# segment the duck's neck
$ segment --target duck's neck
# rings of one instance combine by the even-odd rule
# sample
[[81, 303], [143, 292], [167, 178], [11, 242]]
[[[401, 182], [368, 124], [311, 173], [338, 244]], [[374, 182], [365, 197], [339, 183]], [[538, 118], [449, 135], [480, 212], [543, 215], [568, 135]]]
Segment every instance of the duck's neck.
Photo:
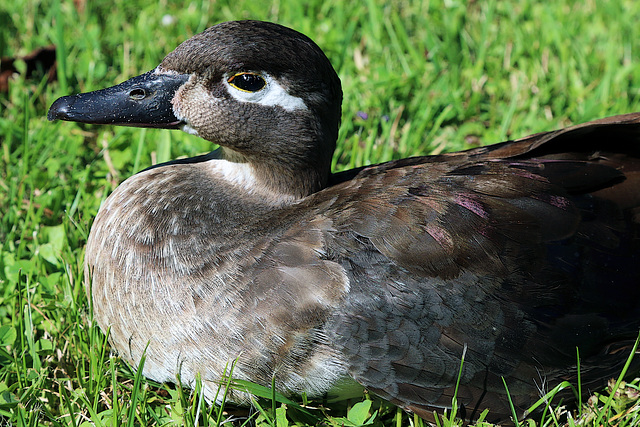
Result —
[[222, 147], [214, 152], [213, 158], [220, 160], [216, 168], [227, 180], [235, 183], [250, 191], [284, 201], [295, 201], [321, 190], [327, 186], [331, 165], [331, 154], [321, 154], [314, 158], [305, 157], [301, 158], [286, 157], [274, 159], [266, 157], [253, 157]]

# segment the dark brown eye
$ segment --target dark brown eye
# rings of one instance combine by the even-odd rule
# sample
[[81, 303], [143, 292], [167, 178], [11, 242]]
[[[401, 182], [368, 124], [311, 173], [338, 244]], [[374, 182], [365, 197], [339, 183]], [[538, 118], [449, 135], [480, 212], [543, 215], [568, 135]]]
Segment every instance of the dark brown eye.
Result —
[[247, 92], [256, 92], [262, 89], [266, 86], [266, 82], [264, 78], [258, 74], [250, 73], [239, 73], [234, 75], [228, 79], [228, 83], [234, 87], [240, 90]]

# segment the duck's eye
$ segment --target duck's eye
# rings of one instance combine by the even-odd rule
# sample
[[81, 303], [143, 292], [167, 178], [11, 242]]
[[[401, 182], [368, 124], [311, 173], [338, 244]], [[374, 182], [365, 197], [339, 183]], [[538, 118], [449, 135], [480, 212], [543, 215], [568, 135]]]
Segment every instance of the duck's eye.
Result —
[[239, 73], [234, 75], [228, 79], [228, 83], [232, 86], [242, 91], [249, 92], [256, 92], [262, 89], [266, 86], [266, 82], [264, 78], [258, 74], [250, 73]]

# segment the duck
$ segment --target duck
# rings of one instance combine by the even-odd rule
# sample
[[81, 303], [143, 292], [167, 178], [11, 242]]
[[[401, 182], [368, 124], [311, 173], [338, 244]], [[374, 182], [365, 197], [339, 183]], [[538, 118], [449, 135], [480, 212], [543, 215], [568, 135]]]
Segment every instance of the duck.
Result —
[[[219, 403], [231, 365], [233, 377], [271, 387], [286, 395], [337, 396], [364, 389], [428, 420], [450, 408], [455, 398], [461, 418], [472, 420], [489, 407], [488, 422], [512, 422], [510, 398], [519, 419], [527, 415], [534, 403], [564, 380], [576, 384], [579, 375], [583, 391], [595, 391], [622, 370], [640, 329], [640, 113], [619, 115], [461, 152], [408, 158], [331, 174], [331, 161], [338, 137], [342, 98], [341, 81], [323, 52], [308, 36], [274, 23], [247, 20], [219, 23], [183, 42], [154, 69], [110, 88], [58, 98], [50, 107], [48, 119], [83, 123], [179, 129], [219, 146], [212, 153], [155, 165], [128, 178], [113, 191], [96, 214], [86, 246], [85, 283], [95, 319], [120, 357], [158, 383], [180, 381], [191, 387], [199, 377], [206, 400]], [[251, 395], [240, 388], [228, 388], [228, 400], [247, 404]], [[566, 390], [558, 394], [568, 399], [574, 394]]]

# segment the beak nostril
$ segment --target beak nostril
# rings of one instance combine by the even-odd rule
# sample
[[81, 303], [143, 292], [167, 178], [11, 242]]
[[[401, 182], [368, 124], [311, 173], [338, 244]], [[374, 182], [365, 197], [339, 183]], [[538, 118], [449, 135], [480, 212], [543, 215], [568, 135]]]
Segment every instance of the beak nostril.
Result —
[[131, 90], [129, 94], [129, 97], [134, 100], [139, 100], [143, 99], [147, 96], [147, 92], [143, 89], [141, 88], [137, 88], [132, 90]]

